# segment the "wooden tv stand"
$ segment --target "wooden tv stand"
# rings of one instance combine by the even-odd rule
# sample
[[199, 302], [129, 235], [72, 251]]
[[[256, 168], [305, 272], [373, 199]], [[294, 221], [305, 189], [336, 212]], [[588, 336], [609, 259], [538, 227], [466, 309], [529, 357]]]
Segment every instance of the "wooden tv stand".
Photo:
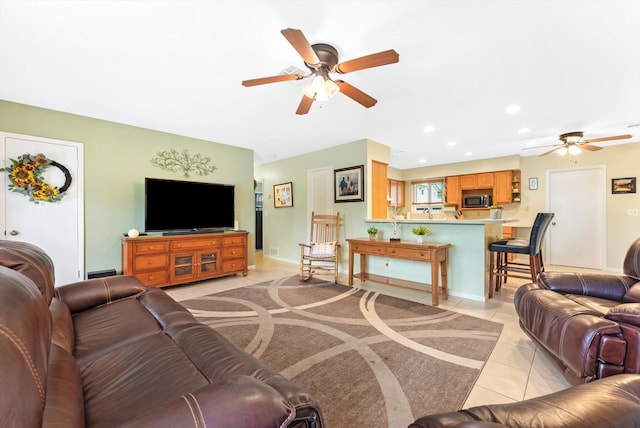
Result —
[[248, 232], [226, 232], [220, 233], [187, 235], [127, 237], [122, 238], [122, 266], [123, 274], [135, 276], [148, 286], [161, 287], [186, 283], [240, 273], [245, 277], [248, 273]]

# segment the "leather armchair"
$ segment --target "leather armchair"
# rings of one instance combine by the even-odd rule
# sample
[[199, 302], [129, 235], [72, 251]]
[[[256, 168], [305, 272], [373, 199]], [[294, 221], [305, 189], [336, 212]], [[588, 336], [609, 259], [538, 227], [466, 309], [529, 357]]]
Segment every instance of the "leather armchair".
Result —
[[640, 373], [640, 238], [631, 244], [623, 263], [623, 274], [607, 274], [543, 272], [537, 283], [523, 285], [515, 292], [514, 301], [522, 329], [539, 344], [541, 349], [556, 363], [570, 382], [574, 384], [586, 382], [620, 373]]

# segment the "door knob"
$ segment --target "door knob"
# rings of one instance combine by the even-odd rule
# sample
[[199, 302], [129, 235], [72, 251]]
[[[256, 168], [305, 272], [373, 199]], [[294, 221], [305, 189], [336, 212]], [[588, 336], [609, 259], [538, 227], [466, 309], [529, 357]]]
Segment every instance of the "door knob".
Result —
[[19, 231], [15, 230], [11, 230], [13, 231], [10, 231], [10, 235], [14, 236], [19, 235]]
[[554, 222], [550, 223], [554, 226], [556, 225], [556, 222]]

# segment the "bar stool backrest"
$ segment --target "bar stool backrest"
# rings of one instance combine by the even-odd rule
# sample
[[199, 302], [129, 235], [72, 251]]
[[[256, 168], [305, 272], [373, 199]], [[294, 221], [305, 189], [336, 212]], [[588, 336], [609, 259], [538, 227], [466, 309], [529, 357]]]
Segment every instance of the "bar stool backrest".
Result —
[[535, 219], [533, 224], [529, 241], [529, 254], [533, 256], [534, 255], [538, 254], [541, 248], [542, 242], [549, 225], [554, 216], [554, 213], [538, 213]]

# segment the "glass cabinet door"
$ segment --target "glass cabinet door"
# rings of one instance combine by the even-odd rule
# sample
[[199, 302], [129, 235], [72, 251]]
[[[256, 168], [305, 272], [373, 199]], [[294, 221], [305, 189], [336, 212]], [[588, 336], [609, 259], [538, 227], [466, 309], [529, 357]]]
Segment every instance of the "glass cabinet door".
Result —
[[186, 279], [190, 276], [195, 276], [194, 263], [194, 254], [193, 253], [189, 254], [174, 255], [172, 258], [171, 274], [172, 278]]
[[219, 272], [220, 268], [220, 259], [218, 250], [211, 251], [203, 251], [198, 253], [198, 275], [205, 276], [215, 273]]

